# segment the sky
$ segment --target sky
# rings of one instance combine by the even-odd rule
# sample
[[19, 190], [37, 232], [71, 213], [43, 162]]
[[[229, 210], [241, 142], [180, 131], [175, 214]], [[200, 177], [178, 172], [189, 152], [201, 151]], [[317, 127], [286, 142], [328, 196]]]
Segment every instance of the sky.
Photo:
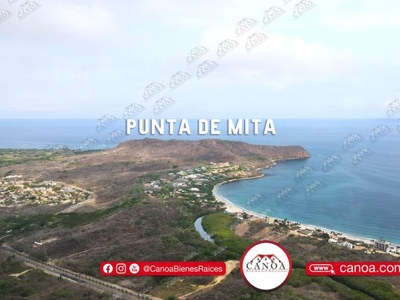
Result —
[[[89, 0], [82, 1], [40, 0], [35, 1], [11, 0], [0, 0], [0, 56], [2, 79], [0, 83], [0, 119], [98, 119], [105, 115], [116, 117], [147, 118], [385, 118], [388, 103], [400, 97], [400, 17], [400, 2], [395, 0], [372, 1], [368, 0], [311, 0], [315, 7], [296, 5], [301, 1], [267, 0], [192, 1], [174, 0], [125, 1]], [[266, 13], [273, 6], [278, 18], [267, 24]], [[165, 87], [159, 91], [148, 89], [145, 97], [145, 88], [152, 84]], [[295, 19], [294, 12], [302, 8], [304, 13]], [[184, 83], [174, 87], [172, 77]], [[207, 50], [203, 53], [193, 51], [196, 47]], [[228, 50], [222, 55], [221, 49]]]

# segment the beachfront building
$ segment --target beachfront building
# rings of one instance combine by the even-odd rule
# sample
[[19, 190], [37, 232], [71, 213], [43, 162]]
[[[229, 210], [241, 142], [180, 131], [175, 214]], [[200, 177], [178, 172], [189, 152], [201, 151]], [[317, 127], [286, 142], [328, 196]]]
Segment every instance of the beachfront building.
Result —
[[353, 249], [354, 245], [348, 242], [343, 242], [341, 245], [349, 249]]
[[387, 251], [389, 246], [390, 246], [390, 243], [385, 241], [386, 240], [378, 240], [380, 241], [375, 240], [374, 243], [374, 247], [378, 250], [385, 252]]

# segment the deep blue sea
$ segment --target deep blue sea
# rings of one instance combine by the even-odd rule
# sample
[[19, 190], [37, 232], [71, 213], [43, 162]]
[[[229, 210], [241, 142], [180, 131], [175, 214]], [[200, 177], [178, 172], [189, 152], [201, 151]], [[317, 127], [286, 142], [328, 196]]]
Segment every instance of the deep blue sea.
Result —
[[[196, 136], [193, 131], [191, 136], [166, 135], [158, 138], [194, 140], [202, 138], [216, 138], [241, 141], [253, 144], [270, 145], [301, 145], [312, 155], [309, 159], [283, 162], [263, 171], [267, 176], [258, 179], [238, 181], [222, 185], [217, 192], [235, 204], [258, 213], [264, 213], [277, 217], [364, 237], [376, 239], [380, 237], [400, 245], [400, 134], [398, 119], [350, 120], [314, 120], [274, 120], [276, 135], [256, 135], [226, 136], [222, 121], [220, 127], [222, 134], [218, 136]], [[0, 148], [54, 148], [66, 146], [72, 149], [98, 149], [114, 147], [120, 142], [131, 139], [144, 138], [135, 132], [128, 137], [125, 133], [125, 124], [123, 120], [117, 120], [98, 126], [97, 120], [0, 120]], [[198, 127], [191, 123], [192, 128]]]

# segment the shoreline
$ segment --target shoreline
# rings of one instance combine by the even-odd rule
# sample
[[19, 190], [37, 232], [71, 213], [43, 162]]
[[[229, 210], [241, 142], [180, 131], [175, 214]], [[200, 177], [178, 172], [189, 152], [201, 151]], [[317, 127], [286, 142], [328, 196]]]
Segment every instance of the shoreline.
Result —
[[[265, 176], [265, 174], [260, 174], [259, 176], [255, 176], [237, 179], [222, 182], [215, 185], [212, 191], [214, 197], [217, 202], [223, 203], [226, 212], [234, 214], [240, 213], [244, 212], [256, 218], [265, 220], [267, 216], [259, 213], [254, 212], [233, 203], [221, 195], [217, 193], [218, 188], [224, 184], [230, 183], [235, 181], [244, 180], [255, 179], [260, 178]], [[378, 240], [374, 238], [369, 238], [364, 236], [360, 236], [327, 228], [310, 224], [304, 224], [296, 221], [290, 220], [286, 220], [291, 223], [296, 223], [301, 229], [305, 229], [309, 230], [314, 231], [318, 229], [326, 233], [331, 234], [331, 232], [335, 232], [339, 237], [343, 237], [350, 241], [359, 242], [374, 246], [374, 241]], [[273, 216], [268, 216], [268, 218], [272, 220], [272, 224], [275, 220], [282, 221], [284, 220]], [[257, 171], [264, 169], [267, 169], [276, 164], [275, 161], [273, 164], [267, 167], [262, 168], [258, 168]], [[400, 243], [394, 243], [390, 242], [391, 246], [400, 246]], [[384, 253], [396, 256], [400, 255], [390, 252], [382, 252]], [[271, 223], [269, 220], [268, 223]]]

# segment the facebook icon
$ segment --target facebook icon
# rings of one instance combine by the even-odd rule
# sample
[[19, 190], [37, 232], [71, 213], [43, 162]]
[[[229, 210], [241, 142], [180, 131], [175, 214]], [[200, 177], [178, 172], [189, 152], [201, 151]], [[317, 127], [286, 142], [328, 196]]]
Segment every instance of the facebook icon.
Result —
[[113, 269], [113, 266], [110, 264], [105, 264], [103, 267], [103, 271], [105, 274], [109, 274], [112, 273]]

